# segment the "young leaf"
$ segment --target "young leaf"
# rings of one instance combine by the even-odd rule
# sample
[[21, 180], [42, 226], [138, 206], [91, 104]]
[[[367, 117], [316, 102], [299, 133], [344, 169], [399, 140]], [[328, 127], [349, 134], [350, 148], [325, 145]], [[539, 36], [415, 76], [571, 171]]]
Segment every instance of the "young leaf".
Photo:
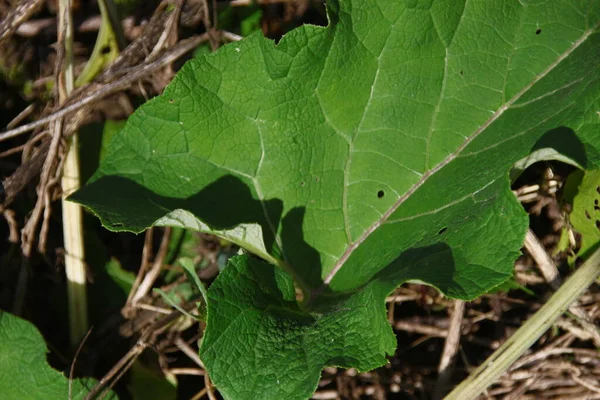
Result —
[[[443, 1], [341, 0], [328, 2], [329, 27], [304, 26], [287, 34], [277, 45], [257, 34], [187, 63], [164, 93], [139, 109], [111, 142], [110, 153], [88, 184], [72, 198], [94, 211], [108, 229], [140, 231], [154, 224], [182, 226], [222, 235], [289, 273], [304, 293], [304, 309], [330, 316], [346, 300], [376, 286], [388, 290], [411, 278], [437, 287], [448, 295], [469, 300], [510, 278], [528, 224], [527, 217], [509, 189], [508, 173], [512, 165], [537, 149], [551, 149], [585, 168], [599, 164], [598, 110], [600, 67], [600, 3], [561, 1], [549, 3], [447, 0]], [[221, 391], [242, 398], [258, 396], [267, 384], [253, 372], [258, 361], [251, 350], [237, 375], [228, 378], [215, 356], [205, 364]], [[253, 347], [251, 332], [225, 328], [234, 316], [211, 307], [209, 292], [207, 339], [213, 335], [241, 347], [225, 346], [218, 355], [227, 359]], [[388, 348], [383, 346], [376, 352], [370, 348], [343, 366], [382, 365]], [[384, 323], [383, 296], [370, 296], [362, 306]], [[263, 306], [264, 318], [255, 319], [255, 330], [279, 331]], [[229, 307], [229, 313], [240, 311], [242, 298], [234, 297], [218, 307]], [[356, 323], [345, 327], [353, 338], [372, 327]], [[272, 358], [259, 360], [279, 365], [276, 347], [280, 334], [273, 333]], [[215, 284], [223, 293], [237, 282], [219, 276]], [[333, 360], [323, 357], [306, 361], [309, 371]], [[287, 389], [298, 376], [281, 370]], [[380, 343], [387, 341], [385, 331], [376, 329]]]

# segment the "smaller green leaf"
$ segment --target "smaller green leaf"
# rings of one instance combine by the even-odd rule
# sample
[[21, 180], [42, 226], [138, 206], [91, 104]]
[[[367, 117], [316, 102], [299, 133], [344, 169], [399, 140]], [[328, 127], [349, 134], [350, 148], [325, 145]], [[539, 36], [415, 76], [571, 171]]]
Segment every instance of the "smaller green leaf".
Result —
[[[584, 258], [597, 248], [600, 243], [600, 170], [584, 172], [579, 170], [575, 172], [569, 177], [565, 187], [566, 197], [572, 196], [572, 210], [570, 217], [570, 221], [574, 229], [582, 235], [581, 247], [578, 252], [578, 255]], [[574, 189], [577, 193], [573, 196]]]
[[105, 267], [108, 274], [119, 287], [123, 289], [124, 293], [128, 294], [132, 287], [135, 280], [135, 275], [131, 272], [123, 269], [120, 263], [117, 259], [112, 258], [106, 265]]
[[125, 41], [115, 5], [109, 0], [100, 0], [98, 3], [101, 13], [101, 24], [93, 51], [84, 69], [77, 78], [75, 84], [78, 87], [90, 82], [109, 64], [118, 57], [120, 49], [125, 47]]
[[[63, 374], [50, 367], [46, 361], [47, 349], [43, 337], [33, 324], [8, 313], [0, 311], [0, 394], [3, 399], [34, 400], [63, 399], [83, 399], [96, 382], [90, 379], [78, 379], [70, 382]], [[105, 398], [112, 399], [117, 399], [116, 395], [111, 393]]]
[[188, 258], [182, 258], [178, 261], [183, 268], [187, 276], [190, 281], [202, 296], [205, 303], [207, 303], [208, 295], [206, 289], [204, 285], [199, 278], [196, 272], [194, 263], [192, 259]]

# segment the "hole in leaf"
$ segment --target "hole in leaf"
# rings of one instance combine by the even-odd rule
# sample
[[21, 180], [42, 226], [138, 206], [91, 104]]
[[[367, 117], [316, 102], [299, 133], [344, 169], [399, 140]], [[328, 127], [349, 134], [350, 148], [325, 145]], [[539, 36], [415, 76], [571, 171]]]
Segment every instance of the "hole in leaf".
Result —
[[600, 193], [600, 186], [597, 186], [596, 190], [599, 195]]
[[600, 220], [596, 220], [596, 224], [595, 222], [597, 229], [599, 229], [600, 231]]
[[315, 182], [319, 182], [320, 178], [318, 177], [316, 177], [315, 180]]
[[174, 103], [174, 99], [169, 99], [169, 103], [172, 104]]
[[585, 210], [585, 214], [586, 218], [591, 220], [591, 217], [587, 210]]
[[464, 75], [464, 71], [462, 70], [460, 70], [459, 73], [462, 77]]
[[379, 190], [377, 193], [377, 197], [379, 198], [383, 198], [385, 196], [385, 192], [383, 190]]
[[535, 33], [537, 34], [535, 35], [539, 35], [541, 32], [542, 31], [541, 28], [538, 28]]
[[305, 185], [305, 182], [301, 182], [300, 185], [302, 187], [306, 186]]
[[105, 55], [109, 53], [110, 53], [111, 49], [110, 46], [106, 45], [101, 48], [101, 53]]
[[441, 229], [440, 230], [438, 233], [440, 235], [446, 232], [447, 231], [447, 227], [445, 227]]

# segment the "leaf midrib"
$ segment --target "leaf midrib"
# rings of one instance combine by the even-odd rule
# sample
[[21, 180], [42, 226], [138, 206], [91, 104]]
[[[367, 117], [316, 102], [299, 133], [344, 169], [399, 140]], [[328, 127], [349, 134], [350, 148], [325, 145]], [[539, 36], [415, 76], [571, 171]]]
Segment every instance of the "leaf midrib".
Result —
[[571, 54], [593, 33], [599, 28], [600, 22], [588, 30], [552, 63], [543, 71], [536, 76], [516, 94], [509, 100], [499, 107], [497, 111], [482, 125], [471, 134], [464, 141], [459, 147], [436, 166], [424, 173], [422, 177], [412, 186], [377, 220], [368, 228], [364, 232], [357, 240], [349, 244], [340, 258], [329, 273], [325, 278], [322, 285], [312, 293], [313, 295], [311, 301], [327, 287], [356, 249], [391, 216], [395, 211], [436, 173], [442, 169], [455, 159], [465, 148], [493, 123], [501, 117], [505, 111], [509, 108], [516, 102], [536, 84], [553, 70], [566, 58]]

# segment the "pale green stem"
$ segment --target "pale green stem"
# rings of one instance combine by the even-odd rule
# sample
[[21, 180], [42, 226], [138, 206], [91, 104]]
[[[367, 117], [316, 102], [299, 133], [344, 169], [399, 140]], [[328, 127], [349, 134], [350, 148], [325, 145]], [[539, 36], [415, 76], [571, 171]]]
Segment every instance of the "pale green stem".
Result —
[[545, 305], [523, 324], [519, 330], [511, 337], [464, 381], [453, 390], [445, 399], [450, 400], [463, 400], [476, 398], [509, 369], [511, 365], [535, 343], [567, 310], [577, 299], [600, 275], [600, 249], [597, 249], [580, 268], [576, 270], [573, 274], [548, 301]]
[[[67, 281], [68, 309], [70, 334], [70, 343], [72, 348], [76, 348], [85, 335], [89, 326], [88, 321], [86, 277], [86, 269], [84, 261], [84, 252], [82, 210], [78, 204], [66, 201], [66, 197], [79, 188], [80, 184], [80, 177], [78, 153], [78, 136], [74, 133], [68, 145], [61, 182], [63, 196], [61, 202], [63, 213], [63, 230], [65, 254], [65, 266]], [[65, 57], [61, 72], [62, 76], [59, 82], [59, 103], [63, 103], [72, 91], [74, 86], [72, 50], [73, 42], [71, 11], [71, 0], [59, 0], [59, 35], [64, 32], [63, 40], [65, 51]]]

